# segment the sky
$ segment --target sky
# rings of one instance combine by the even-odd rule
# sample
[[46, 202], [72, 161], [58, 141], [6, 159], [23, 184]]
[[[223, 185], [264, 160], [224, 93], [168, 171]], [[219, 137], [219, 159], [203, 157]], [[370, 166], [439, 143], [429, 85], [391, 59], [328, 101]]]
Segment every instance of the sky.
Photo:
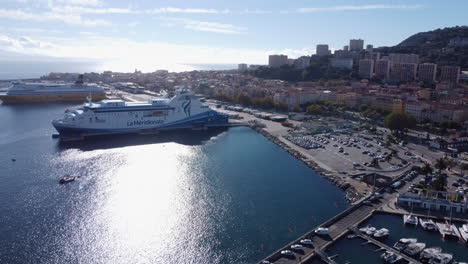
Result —
[[0, 0], [0, 55], [11, 60], [19, 59], [21, 54], [41, 59], [49, 57], [115, 61], [150, 68], [155, 65], [185, 63], [234, 63], [267, 64], [269, 54], [283, 53], [293, 58], [314, 53], [316, 44], [328, 44], [331, 49], [341, 49], [352, 38], [363, 38], [366, 44], [372, 44], [377, 47], [395, 45], [414, 33], [459, 25], [467, 25], [468, 0], [345, 0], [248, 0], [223, 1], [215, 0], [184, 1], [180, 0], [162, 1], [150, 0]]

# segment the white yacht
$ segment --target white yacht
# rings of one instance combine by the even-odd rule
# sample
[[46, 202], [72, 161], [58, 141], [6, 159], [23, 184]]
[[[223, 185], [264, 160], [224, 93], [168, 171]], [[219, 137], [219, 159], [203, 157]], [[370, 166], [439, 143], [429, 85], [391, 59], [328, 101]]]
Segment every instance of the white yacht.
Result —
[[459, 231], [461, 236], [465, 242], [468, 242], [468, 224], [464, 224], [464, 225], [461, 226], [463, 227], [459, 227]]
[[424, 229], [428, 231], [435, 231], [437, 230], [437, 226], [436, 225], [433, 221], [434, 220], [421, 218], [420, 217], [419, 222], [423, 228]]
[[386, 263], [391, 263], [391, 264], [399, 262], [402, 258], [402, 256], [400, 256], [390, 251], [387, 251], [381, 255], [381, 257], [384, 261]]
[[453, 256], [452, 254], [444, 253], [437, 253], [439, 254], [435, 254], [429, 261], [429, 264], [447, 264], [451, 262], [453, 258]]
[[442, 252], [442, 249], [439, 247], [430, 247], [432, 248], [427, 248], [423, 250], [420, 254], [420, 258], [427, 261], [428, 260], [435, 256], [437, 254]]
[[418, 217], [415, 216], [410, 214], [411, 215], [405, 215], [403, 216], [403, 220], [404, 224], [408, 224], [417, 226], [418, 224]]
[[407, 245], [404, 250], [405, 253], [411, 256], [418, 254], [423, 251], [426, 246], [426, 244], [424, 243], [412, 243], [408, 245]]
[[378, 230], [373, 234], [374, 237], [378, 239], [381, 238], [387, 237], [389, 234], [390, 233], [388, 229], [384, 228], [382, 228]]
[[400, 240], [395, 243], [393, 247], [396, 249], [401, 251], [405, 249], [409, 244], [413, 243], [417, 243], [417, 239], [415, 238], [401, 238]]

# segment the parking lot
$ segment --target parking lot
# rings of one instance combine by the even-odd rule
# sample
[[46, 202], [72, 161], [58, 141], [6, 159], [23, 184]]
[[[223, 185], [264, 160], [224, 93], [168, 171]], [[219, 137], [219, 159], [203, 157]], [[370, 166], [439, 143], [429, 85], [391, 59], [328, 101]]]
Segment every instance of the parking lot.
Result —
[[[398, 157], [404, 153], [392, 154], [392, 150], [383, 146], [383, 142], [363, 135], [347, 135], [336, 132], [310, 136], [296, 135], [292, 135], [285, 137], [293, 143], [307, 150], [310, 155], [321, 161], [330, 165], [335, 170], [339, 172], [354, 173], [361, 171], [386, 171], [397, 170], [406, 164], [405, 158], [410, 160], [410, 157]], [[377, 159], [377, 166], [371, 166], [372, 159]]]

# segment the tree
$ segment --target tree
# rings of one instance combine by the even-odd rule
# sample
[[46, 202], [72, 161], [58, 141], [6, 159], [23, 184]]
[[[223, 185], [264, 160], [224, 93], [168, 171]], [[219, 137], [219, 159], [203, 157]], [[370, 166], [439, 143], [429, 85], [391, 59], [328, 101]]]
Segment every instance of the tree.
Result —
[[411, 128], [415, 127], [416, 123], [416, 121], [414, 117], [405, 113], [393, 112], [386, 117], [384, 121], [385, 126], [391, 130], [402, 131], [405, 129]]
[[439, 173], [439, 174], [435, 180], [433, 181], [432, 186], [431, 186], [433, 190], [440, 191], [445, 191], [446, 189], [447, 184], [447, 180], [444, 174]]
[[430, 164], [426, 163], [425, 163], [421, 169], [421, 173], [425, 175], [427, 175], [431, 173], [432, 173], [433, 169]]
[[438, 169], [440, 174], [441, 171], [446, 169], [448, 165], [446, 161], [444, 160], [446, 159], [440, 158], [438, 159], [437, 159], [434, 165], [434, 167]]
[[250, 97], [247, 95], [243, 93], [242, 93], [238, 95], [237, 99], [238, 103], [244, 106], [248, 106], [252, 105], [252, 101]]
[[323, 110], [321, 106], [319, 105], [311, 105], [307, 107], [306, 112], [307, 114], [318, 115], [323, 113]]

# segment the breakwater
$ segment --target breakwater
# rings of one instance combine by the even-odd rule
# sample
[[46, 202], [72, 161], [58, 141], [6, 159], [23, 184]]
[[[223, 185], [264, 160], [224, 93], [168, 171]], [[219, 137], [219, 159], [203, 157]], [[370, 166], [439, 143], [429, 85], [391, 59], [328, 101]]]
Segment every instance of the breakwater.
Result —
[[263, 126], [262, 127], [258, 122], [249, 124], [251, 128], [262, 135], [270, 141], [278, 146], [295, 158], [304, 163], [308, 167], [312, 169], [320, 175], [328, 180], [344, 191], [345, 193], [344, 195], [347, 202], [352, 204], [361, 199], [364, 195], [360, 193], [348, 182], [341, 176], [327, 170], [321, 167], [314, 161], [308, 158], [298, 151], [290, 147], [277, 137], [268, 132]]

